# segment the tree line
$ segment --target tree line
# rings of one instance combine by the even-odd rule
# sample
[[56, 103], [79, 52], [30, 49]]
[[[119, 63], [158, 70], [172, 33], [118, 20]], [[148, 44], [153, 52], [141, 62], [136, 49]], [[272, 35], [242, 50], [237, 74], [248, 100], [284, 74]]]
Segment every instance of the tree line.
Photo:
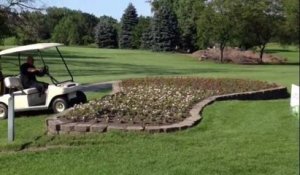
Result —
[[[179, 37], [174, 40], [173, 49], [175, 45], [180, 49], [188, 52], [200, 49], [216, 46], [221, 50], [220, 61], [223, 62], [223, 52], [226, 46], [237, 47], [244, 50], [255, 48], [259, 48], [261, 61], [267, 43], [271, 42], [278, 42], [284, 44], [295, 44], [299, 46], [299, 0], [210, 0], [150, 0], [154, 13], [154, 22], [158, 18], [160, 11], [162, 13], [169, 9], [169, 13], [176, 16], [173, 25], [170, 23], [169, 29], [177, 24], [178, 28]], [[152, 31], [156, 31], [155, 25]]]
[[267, 43], [273, 41], [285, 44], [295, 44], [299, 45], [299, 0], [293, 0], [185, 0], [148, 0], [152, 7], [153, 17], [149, 17], [139, 16], [133, 4], [129, 4], [125, 10], [120, 22], [112, 17], [106, 16], [97, 17], [91, 14], [81, 12], [64, 8], [49, 7], [44, 11], [35, 10], [25, 11], [15, 11], [0, 5], [0, 39], [11, 36], [15, 36], [18, 44], [25, 44], [46, 41], [60, 42], [69, 45], [86, 45], [95, 43], [99, 48], [150, 49], [156, 51], [173, 51], [192, 52], [196, 50], [216, 46], [221, 50], [220, 60], [222, 61], [224, 48], [228, 46], [237, 47], [245, 50], [253, 48], [259, 48], [261, 59]]

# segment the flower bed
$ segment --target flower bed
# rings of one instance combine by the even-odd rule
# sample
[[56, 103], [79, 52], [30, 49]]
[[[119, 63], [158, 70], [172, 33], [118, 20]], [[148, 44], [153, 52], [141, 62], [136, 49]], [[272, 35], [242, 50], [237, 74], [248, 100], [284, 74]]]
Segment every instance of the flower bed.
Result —
[[99, 100], [89, 102], [89, 103], [75, 106], [73, 110], [60, 117], [73, 122], [92, 122], [125, 125], [149, 126], [166, 125], [177, 123], [190, 116], [189, 112], [196, 103], [208, 97], [218, 95], [242, 92], [255, 91], [266, 89], [275, 88], [279, 85], [258, 81], [256, 81], [233, 79], [221, 79], [199, 78], [189, 78], [179, 77], [177, 78], [153, 78], [133, 79], [122, 81], [120, 85], [122, 91], [113, 95], [107, 96]]

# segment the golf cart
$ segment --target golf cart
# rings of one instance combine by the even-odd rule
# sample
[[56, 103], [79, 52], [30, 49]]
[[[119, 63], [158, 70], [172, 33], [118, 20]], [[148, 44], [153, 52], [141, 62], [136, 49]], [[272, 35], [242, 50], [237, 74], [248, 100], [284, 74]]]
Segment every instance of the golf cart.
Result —
[[[18, 55], [19, 69], [21, 65], [21, 54], [24, 54], [28, 52], [35, 52], [39, 54], [42, 63], [44, 67], [45, 76], [47, 74], [52, 83], [48, 87], [48, 88], [44, 94], [40, 94], [36, 88], [23, 89], [20, 79], [20, 76], [17, 75], [13, 76], [4, 76], [0, 77], [0, 85], [3, 87], [0, 87], [0, 119], [4, 119], [7, 118], [8, 112], [8, 102], [10, 97], [14, 94], [15, 108], [15, 112], [39, 110], [47, 110], [49, 109], [56, 113], [62, 112], [75, 104], [84, 103], [87, 101], [85, 94], [81, 90], [82, 86], [77, 83], [73, 82], [73, 77], [61, 53], [57, 47], [63, 44], [55, 43], [37, 43], [39, 44], [34, 44], [7, 49], [0, 52], [0, 63], [2, 58], [5, 54], [7, 59], [11, 57], [12, 54]], [[62, 81], [59, 81], [55, 78], [49, 73], [49, 68], [44, 59], [42, 55], [42, 50], [51, 48], [55, 48], [58, 53], [70, 79]]]

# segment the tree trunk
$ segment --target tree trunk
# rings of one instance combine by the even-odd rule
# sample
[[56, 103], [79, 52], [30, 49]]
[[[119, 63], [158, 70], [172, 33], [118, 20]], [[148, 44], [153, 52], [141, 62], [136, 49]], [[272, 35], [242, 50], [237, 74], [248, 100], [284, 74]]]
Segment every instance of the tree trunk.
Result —
[[224, 51], [225, 46], [221, 45], [220, 48], [221, 55], [220, 56], [220, 62], [223, 63]]
[[264, 63], [263, 62], [263, 56], [266, 44], [263, 44], [261, 48], [260, 46], [260, 64]]

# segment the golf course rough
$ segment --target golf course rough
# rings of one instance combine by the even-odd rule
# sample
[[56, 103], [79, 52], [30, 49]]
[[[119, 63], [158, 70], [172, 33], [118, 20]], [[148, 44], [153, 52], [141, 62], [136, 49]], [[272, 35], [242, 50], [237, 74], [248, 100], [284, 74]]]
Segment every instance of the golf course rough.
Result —
[[113, 94], [106, 96], [101, 99], [84, 104], [78, 105], [64, 113], [47, 120], [48, 134], [84, 133], [89, 132], [102, 132], [118, 130], [125, 131], [145, 131], [150, 133], [167, 132], [182, 130], [192, 127], [200, 122], [202, 118], [201, 113], [206, 106], [220, 100], [260, 100], [286, 98], [289, 97], [287, 88], [265, 82], [259, 81], [236, 79], [228, 79], [222, 78], [218, 79], [210, 78], [180, 77], [170, 78], [158, 78], [151, 78], [131, 79], [113, 83]]

